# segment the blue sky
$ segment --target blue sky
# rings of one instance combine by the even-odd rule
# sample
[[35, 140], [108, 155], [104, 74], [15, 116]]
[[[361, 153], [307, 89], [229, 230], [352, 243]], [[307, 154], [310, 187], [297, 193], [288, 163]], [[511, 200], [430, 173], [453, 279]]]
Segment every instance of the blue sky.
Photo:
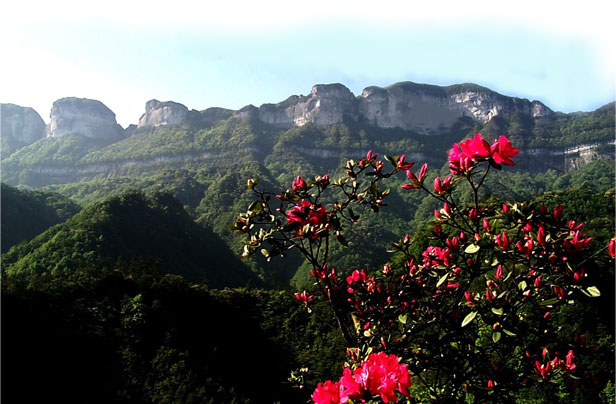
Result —
[[136, 123], [148, 99], [173, 100], [199, 110], [215, 106], [237, 109], [245, 105], [281, 101], [292, 94], [307, 94], [313, 84], [341, 82], [357, 95], [368, 85], [385, 86], [405, 80], [442, 85], [473, 82], [507, 95], [540, 100], [553, 109], [566, 112], [595, 109], [615, 99], [615, 33], [611, 19], [615, 8], [602, 1], [570, 2], [536, 2], [521, 0], [509, 6], [495, 6], [493, 1], [477, 0], [471, 3], [443, 1], [417, 7], [407, 1], [362, 2], [314, 0], [310, 2], [268, 1], [213, 5], [185, 0], [110, 1], [97, 3], [69, 0], [43, 2], [23, 0], [10, 6], [0, 17], [0, 50], [8, 62], [0, 63], [0, 101], [34, 107], [47, 122], [53, 100], [68, 96], [99, 99], [115, 112], [120, 125]]

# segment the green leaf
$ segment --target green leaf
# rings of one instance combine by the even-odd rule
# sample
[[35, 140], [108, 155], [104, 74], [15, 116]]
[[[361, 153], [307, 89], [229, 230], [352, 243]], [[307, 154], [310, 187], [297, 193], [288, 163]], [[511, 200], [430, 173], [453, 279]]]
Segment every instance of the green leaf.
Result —
[[250, 205], [248, 209], [248, 211], [250, 211], [258, 214], [259, 213], [263, 210], [263, 207], [261, 201], [253, 201]]
[[549, 306], [554, 304], [560, 301], [558, 297], [554, 297], [554, 298], [547, 299], [541, 302], [540, 304], [544, 306]]
[[436, 285], [436, 288], [440, 287], [447, 279], [449, 275], [449, 273], [445, 273], [438, 281]]
[[473, 254], [479, 251], [480, 247], [478, 245], [474, 244], [471, 244], [467, 246], [464, 252], [468, 254]]
[[509, 336], [516, 336], [516, 334], [508, 330], [503, 328], [502, 330], [503, 332], [504, 333]]
[[592, 286], [590, 287], [589, 287], [585, 290], [593, 297], [597, 297], [601, 296], [601, 292], [599, 290], [596, 286]]
[[465, 316], [465, 317], [461, 325], [461, 327], [464, 327], [474, 320], [473, 319], [477, 316], [477, 312], [472, 312]]
[[404, 315], [400, 315], [399, 314], [398, 319], [402, 324], [406, 324], [407, 319], [407, 315], [405, 313]]
[[519, 281], [518, 288], [523, 291], [527, 288], [527, 284], [526, 281], [521, 281], [520, 283]]
[[502, 316], [503, 314], [503, 308], [493, 308], [491, 309], [493, 313], [499, 316]]
[[492, 333], [492, 338], [494, 343], [497, 343], [501, 338], [501, 333], [497, 331], [496, 331]]
[[397, 163], [395, 159], [391, 156], [387, 155], [384, 155], [385, 159], [389, 162], [395, 167], [397, 167]]

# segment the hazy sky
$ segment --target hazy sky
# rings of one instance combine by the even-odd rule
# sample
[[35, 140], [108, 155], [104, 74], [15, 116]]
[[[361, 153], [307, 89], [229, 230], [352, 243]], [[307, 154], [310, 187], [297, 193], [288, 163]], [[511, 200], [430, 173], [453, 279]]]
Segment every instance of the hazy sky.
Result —
[[616, 52], [615, 7], [609, 0], [500, 2], [496, 0], [450, 1], [345, 1], [326, 0], [294, 1], [233, 1], [197, 2], [182, 0], [111, 0], [92, 2], [81, 0], [39, 1], [15, 0], [3, 5], [0, 17], [0, 102], [33, 107], [47, 122], [53, 100], [69, 96], [98, 99], [114, 111], [122, 126], [137, 122], [148, 99], [179, 101], [193, 110], [216, 106], [237, 109], [247, 105], [281, 101], [293, 94], [308, 94], [313, 84], [341, 82], [357, 95], [369, 85], [386, 86], [403, 80], [442, 85], [473, 82], [507, 95], [540, 100], [553, 109], [566, 112], [595, 109], [615, 99]]

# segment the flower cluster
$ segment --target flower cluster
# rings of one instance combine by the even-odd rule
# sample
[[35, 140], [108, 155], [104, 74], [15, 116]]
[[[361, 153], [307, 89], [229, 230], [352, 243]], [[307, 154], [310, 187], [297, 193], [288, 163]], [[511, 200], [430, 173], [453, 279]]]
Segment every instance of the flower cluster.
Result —
[[496, 167], [500, 167], [501, 164], [513, 166], [514, 162], [510, 159], [518, 154], [518, 149], [513, 147], [511, 143], [506, 137], [501, 135], [498, 140], [491, 145], [484, 139], [479, 132], [471, 139], [467, 139], [459, 144], [455, 142], [449, 152], [449, 167], [452, 174], [459, 176], [464, 176], [471, 170], [473, 163], [477, 162], [488, 161]]
[[369, 354], [367, 361], [362, 362], [355, 370], [345, 367], [341, 379], [337, 382], [327, 381], [318, 385], [312, 396], [313, 400], [316, 404], [334, 404], [345, 403], [349, 400], [363, 400], [378, 396], [386, 403], [398, 401], [397, 391], [405, 397], [410, 397], [409, 390], [411, 383], [410, 375], [407, 365], [399, 363], [399, 359], [394, 355], [388, 355], [383, 352]]
[[324, 206], [315, 204], [303, 199], [298, 205], [296, 205], [286, 213], [287, 222], [295, 227], [295, 236], [298, 237], [305, 235], [313, 239], [322, 236], [324, 231], [327, 231], [328, 227], [326, 224], [328, 217], [328, 213]]
[[[553, 360], [549, 360], [545, 363], [543, 363], [538, 360], [535, 361], [535, 365], [537, 373], [543, 378], [541, 379], [547, 380], [551, 375], [554, 370], [560, 369], [566, 372], [570, 372], [576, 369], [576, 365], [573, 363], [574, 355], [572, 350], [569, 350], [564, 361], [560, 359], [558, 353], [555, 356]], [[546, 358], [548, 351], [544, 347], [543, 353], [543, 357]]]

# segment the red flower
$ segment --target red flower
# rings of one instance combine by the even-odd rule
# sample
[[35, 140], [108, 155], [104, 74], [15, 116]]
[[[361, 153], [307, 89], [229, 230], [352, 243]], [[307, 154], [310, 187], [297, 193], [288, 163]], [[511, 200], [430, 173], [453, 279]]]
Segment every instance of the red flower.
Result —
[[551, 373], [552, 369], [551, 362], [547, 362], [546, 364], [540, 364], [542, 363], [536, 360], [536, 369], [543, 379], [547, 379]]
[[558, 205], [554, 210], [553, 215], [556, 220], [557, 220], [561, 219], [563, 214], [564, 208], [564, 206], [560, 205]]
[[293, 191], [299, 192], [297, 191], [303, 191], [307, 190], [307, 185], [303, 178], [301, 176], [297, 176], [295, 180], [293, 181], [292, 186]]
[[565, 369], [569, 371], [573, 370], [577, 367], [576, 366], [573, 362], [574, 355], [572, 350], [569, 350], [568, 354], [566, 356]]
[[488, 142], [482, 138], [482, 134], [478, 133], [471, 139], [467, 139], [463, 142], [460, 143], [460, 147], [465, 155], [470, 158], [476, 161], [481, 161], [492, 155], [491, 148]]
[[514, 157], [518, 154], [518, 149], [513, 147], [510, 141], [506, 137], [501, 135], [497, 141], [490, 148], [492, 156], [493, 161], [497, 164], [503, 164], [509, 166], [514, 166], [514, 162], [509, 158]]
[[304, 290], [303, 292], [299, 293], [295, 293], [295, 298], [300, 302], [307, 306], [309, 301], [311, 301], [314, 297], [314, 295], [308, 295], [306, 291]]
[[570, 240], [568, 239], [564, 240], [564, 245], [568, 253], [572, 254], [580, 251], [588, 246], [592, 240], [592, 237], [586, 238], [585, 239], [585, 235], [581, 235], [579, 230], [574, 233], [574, 237]]
[[504, 251], [508, 251], [510, 247], [510, 243], [507, 235], [504, 231], [501, 235], [496, 235], [494, 239], [497, 245]]
[[540, 224], [537, 233], [537, 240], [539, 243], [541, 245], [545, 247], [546, 243], [546, 240], [545, 229], [543, 225], [544, 224]]
[[312, 396], [314, 403], [319, 404], [338, 404], [341, 402], [340, 391], [340, 383], [338, 382], [334, 383], [329, 380], [322, 383], [324, 384], [319, 383]]
[[409, 169], [416, 163], [412, 162], [406, 162], [405, 159], [406, 155], [404, 153], [398, 160], [396, 169], [400, 171]]
[[355, 380], [360, 383], [361, 387], [373, 395], [380, 395], [381, 399], [386, 403], [390, 402], [397, 402], [398, 398], [395, 392], [395, 389], [405, 396], [409, 398], [409, 393], [408, 389], [411, 384], [410, 376], [407, 365], [399, 363], [398, 358], [394, 355], [389, 355], [382, 352], [370, 354], [367, 361], [362, 363], [360, 368], [356, 369], [354, 373]]
[[376, 159], [378, 156], [379, 155], [375, 153], [373, 154], [372, 150], [369, 150], [367, 154], [366, 155], [366, 160], [369, 162]]
[[614, 259], [616, 256], [616, 238], [612, 238], [609, 243], [608, 248], [609, 253], [612, 258]]
[[366, 272], [364, 271], [355, 270], [353, 273], [346, 278], [348, 284], [351, 285], [356, 282], [360, 281], [365, 284], [366, 278]]
[[497, 279], [499, 280], [503, 278], [502, 266], [500, 265], [499, 264], [495, 273], [496, 280]]
[[451, 176], [447, 176], [442, 182], [440, 178], [441, 177], [436, 177], [434, 183], [435, 192], [439, 194], [440, 194], [444, 193], [448, 191], [451, 184], [452, 178]]
[[349, 400], [356, 400], [360, 399], [363, 395], [363, 391], [361, 385], [355, 378], [350, 368], [344, 368], [343, 375], [340, 380], [341, 391], [340, 396], [340, 403], [345, 403]]
[[[325, 229], [320, 229], [318, 228], [326, 223], [329, 215], [324, 206], [313, 204], [303, 199], [300, 204], [296, 205], [290, 210], [286, 212], [287, 221], [290, 223], [297, 223], [296, 232], [296, 237], [302, 236], [304, 232], [304, 227], [308, 224], [315, 228], [311, 230], [309, 236], [312, 238], [316, 238], [320, 237], [320, 232]], [[325, 230], [330, 227], [328, 225]]]

